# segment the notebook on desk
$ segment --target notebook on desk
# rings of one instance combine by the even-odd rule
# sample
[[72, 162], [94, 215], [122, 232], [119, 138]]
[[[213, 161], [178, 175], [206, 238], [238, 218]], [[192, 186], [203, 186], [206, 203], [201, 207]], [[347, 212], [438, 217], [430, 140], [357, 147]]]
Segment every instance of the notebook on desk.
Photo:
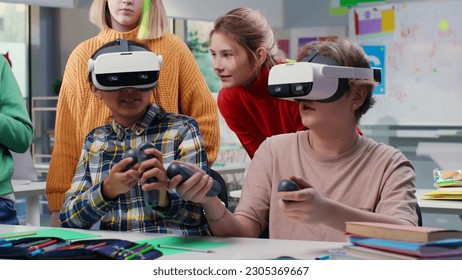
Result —
[[30, 149], [29, 149], [24, 153], [16, 153], [12, 151], [11, 152], [13, 158], [14, 164], [14, 171], [12, 177], [13, 180], [29, 180], [30, 182], [34, 182], [38, 181], [38, 176], [34, 164]]

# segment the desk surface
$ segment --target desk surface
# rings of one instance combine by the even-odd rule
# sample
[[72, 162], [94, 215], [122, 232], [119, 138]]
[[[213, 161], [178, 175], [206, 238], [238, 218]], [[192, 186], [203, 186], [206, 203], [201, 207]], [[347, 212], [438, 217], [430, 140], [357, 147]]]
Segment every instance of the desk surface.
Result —
[[46, 182], [47, 181], [30, 182], [32, 181], [26, 180], [12, 180], [12, 184], [14, 189], [14, 192], [16, 196], [34, 196], [41, 195], [45, 194]]
[[[229, 238], [207, 237], [194, 237], [180, 236], [182, 237], [203, 239], [210, 241], [225, 243], [231, 245], [214, 248], [210, 248], [214, 251], [213, 253], [191, 252], [183, 252], [164, 256], [160, 259], [192, 259], [196, 260], [205, 259], [215, 260], [234, 259], [271, 259], [283, 256], [288, 256], [301, 259], [314, 259], [321, 256], [327, 255], [329, 249], [341, 248], [346, 243], [334, 242], [303, 241], [249, 238]], [[102, 231], [95, 231], [72, 229], [72, 231], [78, 231], [102, 235], [98, 238], [115, 238], [133, 241], [144, 240], [159, 237], [164, 237], [168, 235], [150, 233], [128, 232]], [[43, 229], [46, 229], [50, 227], [25, 226], [0, 225], [0, 233], [20, 232]]]
[[34, 182], [27, 180], [12, 180], [14, 191], [16, 197], [23, 196], [26, 198], [26, 213], [27, 225], [40, 225], [40, 196], [45, 194], [46, 190], [46, 181], [42, 181]]
[[[424, 213], [447, 214], [462, 215], [462, 201], [438, 200], [432, 200], [422, 199], [422, 196], [425, 194], [435, 189], [419, 189], [415, 192], [418, 199], [418, 202], [422, 212]], [[241, 190], [235, 190], [230, 192], [230, 197], [235, 198], [241, 198]]]

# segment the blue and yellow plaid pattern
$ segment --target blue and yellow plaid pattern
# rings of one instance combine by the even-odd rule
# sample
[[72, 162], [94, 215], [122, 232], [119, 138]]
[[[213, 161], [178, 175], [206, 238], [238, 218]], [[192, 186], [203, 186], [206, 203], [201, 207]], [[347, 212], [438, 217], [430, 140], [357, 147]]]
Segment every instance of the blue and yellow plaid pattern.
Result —
[[200, 205], [184, 200], [173, 190], [169, 191], [171, 203], [168, 209], [163, 212], [159, 212], [144, 204], [143, 192], [140, 185], [135, 186], [128, 192], [111, 201], [106, 201], [101, 192], [102, 181], [107, 177], [112, 166], [121, 160], [124, 153], [130, 149], [134, 149], [145, 142], [152, 142], [163, 155], [163, 162], [168, 163], [174, 160], [194, 163], [209, 174], [204, 144], [196, 121], [190, 117], [182, 115], [167, 113], [161, 110], [155, 105], [151, 105], [143, 118], [130, 127], [125, 128], [114, 121], [91, 131], [85, 139], [77, 169], [71, 188], [66, 194], [66, 199], [61, 209], [60, 219], [64, 227], [79, 228], [89, 228], [101, 220], [101, 229], [120, 231], [132, 231], [194, 235], [210, 235], [208, 227]]

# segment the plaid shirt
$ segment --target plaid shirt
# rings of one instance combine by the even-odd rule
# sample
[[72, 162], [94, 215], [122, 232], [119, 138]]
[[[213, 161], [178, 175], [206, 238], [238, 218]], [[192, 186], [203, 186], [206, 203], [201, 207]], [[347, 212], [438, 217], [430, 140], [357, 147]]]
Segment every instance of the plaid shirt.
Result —
[[60, 219], [64, 227], [79, 228], [89, 228], [101, 219], [101, 229], [123, 231], [133, 231], [195, 235], [210, 235], [208, 227], [200, 205], [184, 200], [173, 190], [169, 190], [170, 204], [169, 208], [161, 210], [155, 210], [144, 203], [144, 194], [139, 183], [128, 192], [120, 195], [113, 200], [108, 201], [102, 196], [101, 186], [113, 165], [121, 160], [123, 155], [127, 150], [136, 148], [144, 142], [152, 142], [158, 150], [163, 152], [163, 162], [168, 163], [174, 160], [194, 163], [209, 174], [204, 144], [196, 121], [187, 116], [163, 112], [155, 105], [151, 105], [144, 117], [130, 127], [125, 128], [114, 121], [91, 131], [86, 137], [71, 188], [66, 194], [66, 199], [61, 209]]

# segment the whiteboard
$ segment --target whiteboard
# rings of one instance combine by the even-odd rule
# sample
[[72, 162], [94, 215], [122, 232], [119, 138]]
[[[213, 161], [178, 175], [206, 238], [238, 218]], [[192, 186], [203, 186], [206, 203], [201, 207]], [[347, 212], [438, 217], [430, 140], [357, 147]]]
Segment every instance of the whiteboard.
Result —
[[[383, 67], [383, 82], [381, 90], [374, 93], [376, 104], [361, 119], [361, 125], [399, 125], [458, 126], [462, 125], [462, 5], [462, 1], [420, 1], [416, 2], [401, 3], [351, 8], [349, 12], [349, 37], [364, 47], [373, 50], [368, 53], [372, 66]], [[380, 58], [381, 51], [384, 57]]]

